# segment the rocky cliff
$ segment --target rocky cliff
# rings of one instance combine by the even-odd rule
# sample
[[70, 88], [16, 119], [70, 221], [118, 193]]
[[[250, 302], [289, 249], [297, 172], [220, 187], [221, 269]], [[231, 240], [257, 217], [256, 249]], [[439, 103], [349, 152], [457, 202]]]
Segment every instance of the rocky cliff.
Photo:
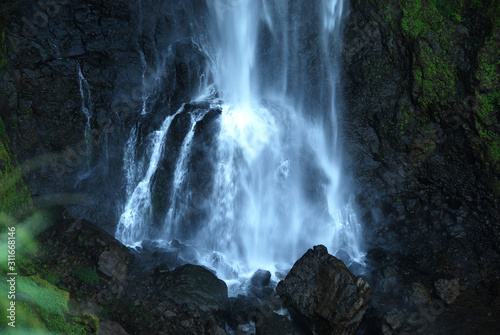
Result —
[[[368, 252], [367, 261], [375, 267], [373, 282], [379, 282], [374, 290], [375, 306], [379, 297], [387, 307], [392, 296], [407, 297], [404, 301], [391, 304], [398, 312], [379, 311], [382, 321], [371, 325], [388, 333], [417, 328], [421, 319], [425, 325], [433, 325], [429, 318], [413, 318], [400, 311], [412, 305], [416, 285], [436, 295], [436, 281], [440, 278], [455, 278], [462, 289], [475, 289], [489, 297], [491, 303], [498, 295], [500, 193], [499, 50], [499, 2], [493, 1], [353, 1], [345, 30], [343, 60], [343, 78], [346, 106], [343, 118], [347, 156], [351, 157], [350, 168], [358, 185], [357, 201], [364, 212], [366, 242], [374, 248]], [[466, 326], [457, 320], [463, 329], [449, 330], [467, 333], [480, 326], [473, 322]], [[443, 333], [446, 326], [441, 325], [436, 329]], [[483, 329], [486, 334], [493, 330]]]
[[447, 274], [460, 277], [466, 285], [473, 287], [495, 277], [498, 258], [500, 181], [499, 70], [498, 40], [499, 36], [499, 3], [494, 1], [418, 1], [351, 1], [351, 12], [345, 31], [343, 77], [346, 105], [344, 120], [347, 146], [359, 192], [358, 200], [365, 213], [367, 240], [372, 245], [394, 250], [410, 258], [416, 271]]

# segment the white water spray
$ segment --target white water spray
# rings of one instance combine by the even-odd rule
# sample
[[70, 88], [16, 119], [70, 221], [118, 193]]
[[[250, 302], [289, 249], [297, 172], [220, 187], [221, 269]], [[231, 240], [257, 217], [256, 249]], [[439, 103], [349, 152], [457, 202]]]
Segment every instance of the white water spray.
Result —
[[153, 176], [158, 166], [165, 143], [165, 138], [174, 117], [182, 111], [183, 107], [173, 115], [166, 117], [160, 129], [156, 131], [150, 136], [151, 152], [148, 168], [145, 175], [137, 185], [128, 199], [123, 213], [120, 218], [117, 228], [116, 234], [119, 239], [129, 244], [134, 244], [134, 241], [140, 243], [144, 239], [148, 238], [148, 232], [152, 221], [151, 182]]
[[77, 63], [77, 67], [79, 87], [81, 100], [81, 109], [85, 116], [87, 120], [85, 126], [85, 131], [84, 133], [86, 144], [87, 168], [90, 169], [90, 152], [91, 148], [90, 137], [91, 126], [90, 124], [92, 117], [92, 108], [93, 110], [91, 94], [89, 85], [83, 74], [79, 63]]
[[[309, 248], [317, 244], [325, 244], [332, 254], [343, 248], [354, 261], [362, 262], [363, 254], [360, 239], [360, 224], [356, 216], [342, 175], [337, 122], [338, 57], [341, 40], [341, 22], [344, 11], [343, 0], [303, 1], [291, 2], [263, 0], [226, 0], [222, 1], [207, 1], [212, 20], [208, 30], [210, 38], [202, 37], [194, 42], [200, 51], [207, 53], [209, 75], [199, 81], [206, 84], [204, 92], [218, 91], [217, 99], [207, 93], [195, 99], [197, 104], [209, 99], [211, 107], [222, 111], [217, 120], [219, 127], [212, 153], [214, 162], [206, 217], [186, 228], [183, 218], [187, 207], [195, 206], [188, 180], [190, 176], [206, 172], [191, 170], [189, 162], [199, 158], [192, 155], [197, 126], [209, 110], [191, 110], [189, 129], [184, 136], [175, 162], [168, 162], [175, 166], [163, 226], [154, 234], [150, 234], [152, 224], [151, 183], [161, 157], [167, 132], [173, 120], [182, 110], [166, 118], [160, 129], [149, 138], [148, 167], [145, 174], [132, 156], [126, 156], [127, 201], [117, 229], [117, 237], [127, 245], [139, 245], [145, 238], [169, 242], [189, 235], [189, 240], [181, 241], [196, 248], [200, 255], [200, 262], [217, 270], [220, 277], [227, 279], [243, 276], [260, 268], [272, 270], [278, 268], [286, 269]], [[132, 152], [137, 145], [137, 135], [133, 129], [127, 145], [127, 152]], [[180, 233], [187, 229], [197, 229], [187, 234]], [[147, 114], [144, 104], [141, 114]], [[138, 174], [145, 176], [137, 180]]]

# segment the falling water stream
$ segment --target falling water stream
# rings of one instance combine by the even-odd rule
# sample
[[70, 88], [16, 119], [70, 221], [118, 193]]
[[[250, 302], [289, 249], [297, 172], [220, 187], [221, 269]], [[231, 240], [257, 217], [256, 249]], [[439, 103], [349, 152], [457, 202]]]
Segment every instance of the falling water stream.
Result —
[[[309, 248], [317, 244], [325, 244], [332, 253], [342, 250], [349, 255], [351, 261], [362, 262], [363, 254], [360, 238], [360, 228], [342, 171], [337, 119], [339, 76], [338, 63], [341, 41], [341, 23], [345, 12], [343, 0], [301, 1], [241, 0], [207, 1], [210, 18], [205, 36], [193, 36], [194, 44], [207, 55], [207, 79], [198, 97], [187, 103], [205, 103], [204, 107], [189, 108], [184, 105], [174, 113], [167, 113], [162, 124], [141, 141], [146, 141], [145, 159], [138, 159], [134, 153], [139, 143], [137, 128], [133, 128], [125, 148], [124, 169], [128, 194], [116, 231], [116, 237], [128, 246], [139, 246], [145, 240], [155, 240], [168, 247], [174, 239], [194, 248], [197, 262], [215, 269], [220, 278], [237, 282], [259, 269], [274, 271], [288, 268]], [[197, 170], [193, 168], [200, 154], [194, 149], [197, 137], [202, 131], [210, 110], [218, 110], [216, 133], [210, 151], [211, 169]], [[173, 171], [168, 193], [164, 198], [167, 205], [161, 220], [153, 219], [154, 184], [159, 180], [160, 166], [170, 152], [174, 158], [168, 163]], [[205, 215], [191, 216], [192, 221], [186, 229], [186, 208], [199, 206], [191, 176], [208, 173], [210, 181], [204, 188], [203, 206]], [[175, 156], [174, 143], [169, 144], [175, 121], [189, 113], [186, 129]], [[145, 102], [141, 114], [147, 113]]]

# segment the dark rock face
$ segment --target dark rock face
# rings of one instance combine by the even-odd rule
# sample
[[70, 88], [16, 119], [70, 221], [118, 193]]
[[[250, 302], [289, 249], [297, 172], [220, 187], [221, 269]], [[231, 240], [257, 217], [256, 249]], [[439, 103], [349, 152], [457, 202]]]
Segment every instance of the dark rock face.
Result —
[[351, 12], [345, 28], [343, 55], [343, 76], [344, 94], [347, 107], [342, 121], [346, 135], [346, 151], [358, 190], [357, 200], [361, 207], [367, 241], [374, 247], [383, 247], [390, 250], [392, 266], [403, 270], [405, 284], [412, 285], [412, 277], [430, 274], [457, 278], [467, 287], [476, 289], [498, 275], [499, 246], [500, 194], [496, 185], [499, 176], [498, 155], [493, 153], [500, 137], [497, 106], [488, 102], [498, 90], [498, 80], [485, 80], [484, 68], [499, 69], [491, 63], [499, 55], [490, 48], [498, 33], [495, 18], [489, 15], [499, 9], [482, 10], [490, 5], [481, 1], [482, 7], [444, 5], [437, 1], [427, 1], [416, 11], [418, 1], [351, 1]]
[[[66, 205], [73, 215], [96, 222], [110, 231], [114, 229], [118, 218], [115, 209], [117, 202], [123, 200], [123, 149], [132, 127], [139, 124], [140, 137], [158, 129], [165, 116], [172, 114], [199, 89], [199, 79], [205, 69], [205, 58], [190, 38], [200, 26], [206, 6], [204, 1], [162, 3], [157, 1], [132, 2], [119, 0], [110, 2], [94, 0], [83, 3], [61, 0], [49, 5], [32, 1], [2, 5], [0, 12], [0, 28], [5, 37], [2, 41], [2, 65], [0, 69], [0, 111], [12, 149], [16, 153], [25, 178], [39, 207]], [[155, 112], [145, 118], [140, 116], [145, 91], [151, 96], [146, 105]], [[201, 22], [194, 22], [193, 17], [199, 18]]]
[[366, 281], [351, 274], [343, 262], [328, 254], [326, 247], [320, 245], [308, 250], [294, 265], [285, 279], [279, 283], [276, 290], [290, 312], [293, 319], [309, 332], [313, 334], [354, 334], [371, 300], [371, 289]]
[[[434, 327], [444, 334], [446, 327], [439, 321], [445, 313], [434, 305], [432, 317], [424, 318], [418, 308], [403, 313], [409, 305], [432, 304], [441, 306], [457, 297], [459, 287], [477, 290], [488, 297], [494, 289], [494, 278], [499, 277], [499, 250], [500, 194], [496, 185], [499, 175], [498, 156], [492, 153], [499, 140], [498, 104], [493, 96], [498, 96], [498, 79], [488, 80], [484, 69], [499, 70], [493, 63], [499, 54], [490, 47], [498, 44], [498, 5], [485, 1], [476, 3], [427, 1], [350, 1], [351, 12], [345, 27], [342, 70], [346, 111], [343, 116], [347, 156], [351, 159], [349, 166], [358, 189], [357, 199], [365, 225], [366, 240], [373, 249], [368, 252], [367, 263], [373, 285], [373, 308], [368, 311], [365, 319], [373, 321], [366, 329], [386, 333], [404, 330], [410, 333]], [[465, 329], [472, 325], [459, 316], [453, 323]], [[459, 282], [442, 281], [436, 286], [437, 280], [450, 277]], [[395, 315], [403, 315], [399, 326]], [[398, 312], [388, 314], [394, 307]]]

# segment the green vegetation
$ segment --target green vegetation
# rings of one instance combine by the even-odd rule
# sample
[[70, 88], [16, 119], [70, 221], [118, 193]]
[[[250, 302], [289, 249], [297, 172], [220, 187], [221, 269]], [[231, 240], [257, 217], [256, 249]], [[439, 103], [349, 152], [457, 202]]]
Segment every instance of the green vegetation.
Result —
[[90, 333], [95, 334], [99, 331], [99, 318], [93, 314], [85, 313], [81, 318], [77, 317], [75, 317], [71, 320], [76, 324], [80, 324], [83, 328], [83, 334], [86, 334], [90, 332]]
[[18, 164], [15, 157], [10, 151], [8, 138], [5, 131], [5, 127], [1, 118], [0, 119], [0, 212], [20, 218], [27, 216], [32, 208], [32, 203], [29, 189], [22, 178], [21, 169]]
[[[496, 184], [495, 188], [500, 191], [500, 120], [498, 106], [500, 106], [500, 56], [495, 36], [499, 35], [500, 19], [500, 0], [411, 0], [398, 2], [402, 9], [401, 31], [412, 45], [414, 55], [412, 69], [413, 89], [417, 110], [405, 114], [400, 110], [396, 118], [398, 132], [403, 136], [409, 129], [425, 127], [426, 121], [421, 115], [426, 115], [438, 122], [443, 121], [445, 113], [461, 100], [462, 84], [458, 78], [454, 56], [454, 48], [463, 38], [458, 30], [473, 15], [484, 15], [485, 19], [484, 24], [488, 35], [483, 46], [479, 48], [477, 70], [474, 77], [480, 85], [475, 87], [477, 103], [474, 113], [475, 127], [480, 139], [474, 149], [484, 162], [488, 173]], [[392, 20], [391, 9], [379, 4], [380, 13], [385, 21]], [[424, 153], [434, 151], [436, 143], [429, 143], [424, 146]], [[414, 121], [421, 124], [412, 125]]]
[[[4, 322], [0, 324], [0, 334], [74, 334], [81, 335], [97, 333], [99, 326], [99, 321], [97, 317], [89, 314], [83, 316], [78, 323], [70, 317], [68, 308], [69, 292], [56, 287], [53, 281], [58, 282], [59, 280], [56, 275], [49, 271], [40, 269], [36, 262], [30, 259], [30, 255], [37, 254], [38, 246], [34, 237], [46, 229], [50, 222], [50, 216], [46, 213], [38, 213], [21, 222], [0, 212], [0, 228], [1, 233], [0, 246], [2, 258], [6, 259], [7, 244], [6, 227], [15, 227], [16, 247], [16, 253], [15, 266], [18, 271], [16, 278], [15, 306], [16, 310], [16, 327], [12, 329]], [[6, 310], [10, 304], [7, 294], [0, 296], [0, 308]], [[7, 281], [3, 280], [0, 283], [0, 291], [9, 292]], [[0, 271], [7, 273], [7, 262], [0, 262]]]
[[5, 31], [3, 29], [0, 34], [0, 69], [4, 68], [7, 64], [7, 48]]
[[93, 284], [98, 282], [99, 278], [97, 274], [93, 268], [87, 267], [78, 267], [71, 272], [72, 276], [87, 284]]
[[[433, 105], [438, 104], [442, 106], [449, 106], [450, 98], [456, 93], [456, 84], [455, 80], [456, 76], [455, 66], [449, 59], [445, 51], [440, 54], [431, 48], [428, 43], [421, 41], [419, 44], [419, 59], [421, 67], [415, 66], [413, 70], [414, 86], [418, 88], [421, 93], [419, 97], [421, 105], [424, 110]], [[439, 119], [441, 115], [433, 115]]]
[[[413, 77], [413, 84], [419, 93], [418, 101], [423, 111], [437, 105], [447, 107], [452, 97], [456, 94], [457, 89], [455, 65], [448, 50], [453, 46], [456, 26], [450, 17], [455, 17], [454, 21], [461, 22], [462, 6], [456, 4], [452, 6], [451, 2], [460, 2], [456, 0], [450, 2], [440, 1], [413, 0], [406, 2], [402, 2], [403, 14], [401, 25], [404, 35], [417, 41], [416, 57], [412, 71]], [[438, 114], [434, 114], [437, 119], [442, 117]]]
[[[500, 52], [495, 38], [500, 32], [499, 12], [500, 8], [500, 1], [494, 1], [489, 11], [489, 15], [493, 26], [493, 30], [490, 36], [479, 51], [478, 56], [478, 67], [474, 77], [479, 83], [479, 87], [476, 91], [476, 95], [477, 103], [475, 125], [483, 146], [479, 149], [487, 152], [487, 158], [486, 167], [489, 173], [494, 174], [493, 181], [493, 187], [496, 193], [500, 194], [500, 121], [499, 111], [500, 101]], [[491, 9], [496, 8], [497, 12], [491, 13]]]

